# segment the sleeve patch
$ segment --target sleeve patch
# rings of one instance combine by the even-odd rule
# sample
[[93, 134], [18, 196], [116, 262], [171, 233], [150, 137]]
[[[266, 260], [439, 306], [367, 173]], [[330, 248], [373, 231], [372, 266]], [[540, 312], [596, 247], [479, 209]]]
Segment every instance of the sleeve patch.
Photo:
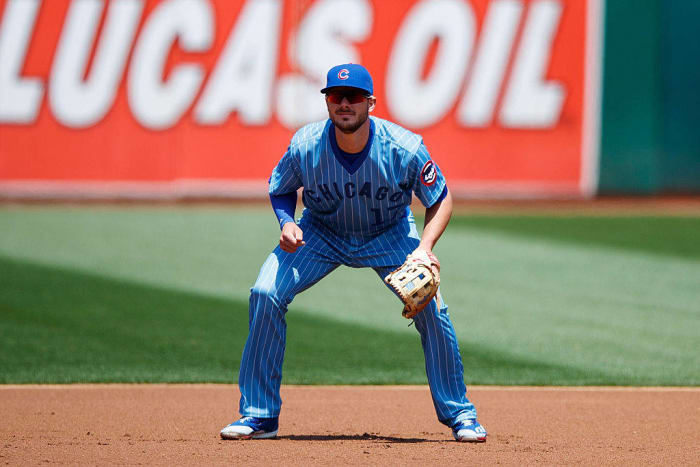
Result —
[[420, 180], [423, 185], [427, 186], [431, 186], [436, 182], [438, 173], [437, 172], [436, 167], [432, 160], [428, 160], [424, 165], [420, 173]]

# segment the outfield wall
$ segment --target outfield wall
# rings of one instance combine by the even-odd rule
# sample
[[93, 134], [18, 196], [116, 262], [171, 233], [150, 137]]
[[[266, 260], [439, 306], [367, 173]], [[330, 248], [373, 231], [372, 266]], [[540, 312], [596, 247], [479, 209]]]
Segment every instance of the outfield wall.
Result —
[[270, 170], [284, 151], [296, 127], [325, 116], [320, 93], [327, 67], [342, 61], [362, 62], [373, 72], [378, 103], [375, 115], [395, 121], [421, 134], [456, 194], [465, 197], [586, 197], [594, 194], [700, 192], [700, 34], [694, 23], [700, 12], [699, 2], [569, 0], [205, 0], [0, 0], [0, 197], [99, 197], [262, 196]]
[[700, 1], [628, 0], [607, 1], [605, 16], [604, 83], [602, 106], [602, 123], [599, 191], [605, 194], [631, 193], [652, 194], [669, 192], [700, 193], [700, 31], [697, 27], [697, 19], [700, 15]]
[[599, 0], [397, 0], [389, 2], [374, 0], [127, 0], [107, 2], [102, 0], [0, 0], [0, 194], [127, 196], [229, 196], [265, 193], [265, 182], [296, 128], [307, 122], [324, 118], [324, 103], [319, 92], [329, 66], [344, 62], [363, 62], [373, 73], [378, 104], [375, 115], [395, 121], [421, 134], [446, 176], [454, 193], [463, 196], [528, 197], [579, 197], [593, 194], [596, 182], [601, 4]]

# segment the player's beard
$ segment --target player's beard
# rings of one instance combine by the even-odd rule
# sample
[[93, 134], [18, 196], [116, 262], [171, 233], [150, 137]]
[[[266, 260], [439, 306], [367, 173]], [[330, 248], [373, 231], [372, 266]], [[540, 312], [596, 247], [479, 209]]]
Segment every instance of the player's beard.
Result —
[[331, 114], [331, 119], [336, 128], [338, 128], [342, 133], [351, 134], [358, 130], [368, 119], [369, 107], [368, 103], [364, 108], [359, 111], [355, 112], [355, 120], [345, 121], [342, 119], [343, 115], [337, 115], [338, 109], [335, 114]]

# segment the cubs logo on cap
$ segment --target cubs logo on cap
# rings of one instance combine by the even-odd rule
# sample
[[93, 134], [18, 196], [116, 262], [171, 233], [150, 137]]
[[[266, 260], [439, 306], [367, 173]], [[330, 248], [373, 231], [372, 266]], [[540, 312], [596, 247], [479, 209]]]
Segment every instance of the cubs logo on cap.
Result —
[[421, 171], [420, 176], [420, 180], [422, 184], [426, 186], [430, 186], [436, 182], [437, 178], [437, 170], [435, 165], [432, 160], [428, 160], [424, 165]]
[[325, 93], [330, 89], [334, 87], [352, 87], [360, 89], [371, 95], [373, 94], [373, 83], [372, 78], [368, 70], [360, 64], [342, 64], [333, 67], [328, 72], [326, 85], [320, 92]]

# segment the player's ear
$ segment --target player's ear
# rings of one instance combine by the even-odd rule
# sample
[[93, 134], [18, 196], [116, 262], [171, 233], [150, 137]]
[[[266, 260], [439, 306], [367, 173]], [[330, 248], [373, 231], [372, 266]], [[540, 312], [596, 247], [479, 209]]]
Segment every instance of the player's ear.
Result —
[[369, 110], [371, 113], [374, 109], [376, 104], [376, 99], [374, 96], [370, 96], [368, 99], [369, 106]]

